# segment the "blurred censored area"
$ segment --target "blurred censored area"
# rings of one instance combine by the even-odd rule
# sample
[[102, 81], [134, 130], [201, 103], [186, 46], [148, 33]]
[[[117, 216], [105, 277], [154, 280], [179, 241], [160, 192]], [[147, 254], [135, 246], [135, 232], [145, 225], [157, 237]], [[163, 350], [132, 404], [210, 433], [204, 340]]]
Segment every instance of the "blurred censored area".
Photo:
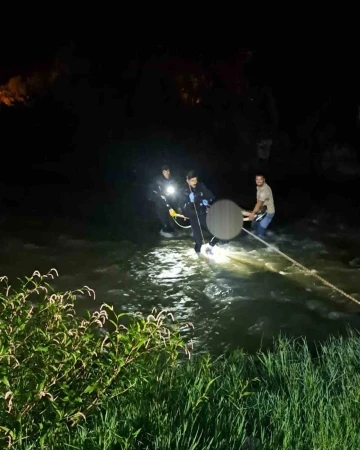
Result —
[[241, 208], [233, 201], [225, 199], [222, 199], [215, 202], [208, 210], [206, 220], [207, 226], [211, 234], [222, 240], [229, 240], [234, 238], [240, 234], [243, 226], [243, 216]]

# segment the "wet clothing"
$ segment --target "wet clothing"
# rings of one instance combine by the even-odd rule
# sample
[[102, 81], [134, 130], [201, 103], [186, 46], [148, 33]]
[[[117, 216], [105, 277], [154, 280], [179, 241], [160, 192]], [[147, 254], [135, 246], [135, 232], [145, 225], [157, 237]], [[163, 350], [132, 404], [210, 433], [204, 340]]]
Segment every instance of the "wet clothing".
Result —
[[275, 214], [276, 213], [267, 213], [261, 220], [257, 221], [253, 220], [251, 225], [251, 229], [254, 234], [259, 237], [262, 238], [265, 236], [265, 232], [268, 226], [271, 222]]
[[[174, 232], [174, 224], [173, 220], [169, 214], [169, 209], [176, 207], [177, 202], [178, 192], [175, 180], [171, 177], [168, 179], [161, 175], [155, 178], [149, 187], [148, 197], [150, 201], [154, 202], [155, 210], [158, 218], [161, 223], [163, 231], [168, 232]], [[174, 188], [174, 193], [169, 193], [169, 188]]]
[[[190, 219], [190, 223], [194, 238], [195, 244], [194, 248], [195, 252], [200, 253], [201, 247], [204, 243], [202, 238], [201, 229], [202, 228], [206, 230], [208, 230], [206, 222], [206, 214], [204, 215], [200, 215], [198, 216], [199, 220], [199, 222], [196, 217]], [[218, 241], [219, 243], [219, 239], [214, 236], [211, 237], [209, 244], [210, 246], [214, 246]], [[199, 227], [199, 223], [200, 221], [200, 225]]]
[[[195, 188], [190, 188], [187, 183], [185, 185], [181, 191], [178, 200], [178, 209], [185, 217], [189, 218], [190, 223], [195, 243], [195, 250], [198, 254], [204, 242], [202, 238], [201, 228], [206, 229], [207, 231], [206, 217], [207, 211], [207, 207], [211, 205], [214, 200], [214, 196], [210, 190], [201, 182], [198, 182]], [[209, 243], [213, 247], [219, 240], [219, 239], [213, 236]]]

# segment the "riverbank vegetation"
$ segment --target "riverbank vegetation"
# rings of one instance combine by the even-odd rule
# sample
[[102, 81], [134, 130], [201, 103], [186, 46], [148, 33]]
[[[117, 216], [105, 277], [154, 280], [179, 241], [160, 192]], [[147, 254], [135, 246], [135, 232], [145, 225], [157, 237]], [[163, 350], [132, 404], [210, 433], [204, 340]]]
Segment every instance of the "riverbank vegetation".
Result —
[[194, 356], [181, 337], [179, 325], [167, 311], [156, 312], [146, 317], [116, 313], [111, 305], [103, 305], [100, 310], [89, 312], [87, 318], [76, 313], [77, 294], [93, 296], [94, 292], [87, 287], [75, 292], [56, 293], [52, 290], [51, 281], [57, 271], [45, 275], [35, 272], [32, 277], [21, 280], [20, 288], [12, 289], [6, 277], [1, 278], [0, 310], [0, 447], [18, 450], [47, 449], [55, 450], [72, 449], [96, 450], [135, 449], [182, 449], [186, 450], [245, 449], [338, 449], [360, 448], [360, 418], [359, 414], [360, 390], [360, 338], [354, 330], [346, 337], [332, 337], [311, 352], [306, 341], [278, 337], [272, 350], [249, 355], [240, 351], [215, 359], [208, 355]]

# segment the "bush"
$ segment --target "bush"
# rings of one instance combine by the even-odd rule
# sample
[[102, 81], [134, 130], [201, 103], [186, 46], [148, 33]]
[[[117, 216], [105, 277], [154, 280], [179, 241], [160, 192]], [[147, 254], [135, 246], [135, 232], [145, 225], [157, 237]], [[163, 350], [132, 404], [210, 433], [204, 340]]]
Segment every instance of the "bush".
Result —
[[116, 314], [113, 308], [106, 304], [85, 318], [78, 316], [75, 310], [76, 293], [95, 295], [88, 286], [76, 292], [53, 293], [47, 279], [53, 278], [57, 271], [53, 270], [44, 276], [35, 271], [31, 278], [25, 278], [19, 290], [12, 290], [6, 277], [0, 278], [6, 287], [0, 295], [0, 431], [0, 447], [4, 449], [5, 443], [10, 447], [21, 443], [21, 448], [48, 448], [56, 442], [67, 441], [74, 428], [93, 414], [97, 414], [110, 399], [117, 399], [117, 405], [121, 405], [121, 396], [142, 382], [154, 377], [158, 363], [170, 365], [176, 361], [179, 349], [187, 350], [176, 331], [171, 333], [165, 323], [169, 318], [166, 312], [160, 312], [156, 317], [152, 315], [145, 319], [124, 314]]

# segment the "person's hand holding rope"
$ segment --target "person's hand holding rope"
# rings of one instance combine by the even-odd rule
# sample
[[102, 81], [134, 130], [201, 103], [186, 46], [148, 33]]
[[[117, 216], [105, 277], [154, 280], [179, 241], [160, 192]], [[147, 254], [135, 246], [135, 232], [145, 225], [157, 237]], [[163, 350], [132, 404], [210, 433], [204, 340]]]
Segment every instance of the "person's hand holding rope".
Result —
[[174, 218], [175, 217], [179, 217], [185, 220], [189, 219], [188, 218], [181, 214], [176, 213], [174, 209], [170, 209], [169, 212], [170, 216]]

